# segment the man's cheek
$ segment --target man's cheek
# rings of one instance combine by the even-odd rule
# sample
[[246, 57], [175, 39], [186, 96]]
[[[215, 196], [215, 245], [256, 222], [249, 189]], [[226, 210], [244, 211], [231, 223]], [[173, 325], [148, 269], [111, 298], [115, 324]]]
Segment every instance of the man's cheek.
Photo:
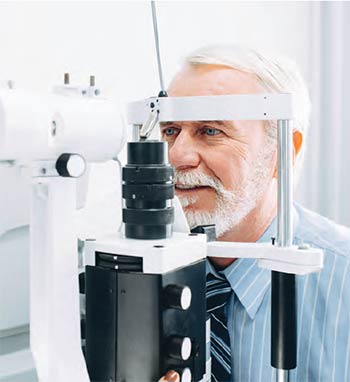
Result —
[[240, 182], [245, 178], [245, 174], [249, 172], [249, 165], [245, 161], [241, 160], [235, 156], [230, 152], [224, 153], [224, 155], [216, 156], [213, 153], [212, 158], [208, 159], [206, 164], [209, 169], [211, 174], [219, 181], [226, 190], [233, 190], [239, 186]]

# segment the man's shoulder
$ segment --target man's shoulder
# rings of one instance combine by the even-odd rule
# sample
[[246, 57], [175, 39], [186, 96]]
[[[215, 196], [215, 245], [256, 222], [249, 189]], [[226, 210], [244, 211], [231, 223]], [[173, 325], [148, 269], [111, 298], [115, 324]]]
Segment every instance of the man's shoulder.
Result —
[[312, 211], [298, 204], [295, 204], [295, 208], [297, 213], [298, 223], [295, 233], [295, 237], [297, 241], [307, 243], [313, 246], [321, 248], [336, 255], [344, 256], [348, 259], [350, 259], [350, 230], [349, 228], [336, 223], [331, 220]]

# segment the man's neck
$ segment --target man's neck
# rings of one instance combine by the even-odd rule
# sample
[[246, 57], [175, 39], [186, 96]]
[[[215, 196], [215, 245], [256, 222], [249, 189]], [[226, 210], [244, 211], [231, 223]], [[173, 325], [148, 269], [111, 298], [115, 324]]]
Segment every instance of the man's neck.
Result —
[[[271, 224], [277, 213], [277, 196], [273, 189], [269, 189], [266, 194], [262, 196], [261, 200], [253, 210], [236, 226], [218, 238], [218, 241], [235, 242], [255, 242], [260, 239], [263, 234]], [[237, 259], [225, 258], [219, 258], [211, 257], [210, 260], [217, 269], [221, 269], [225, 268]]]

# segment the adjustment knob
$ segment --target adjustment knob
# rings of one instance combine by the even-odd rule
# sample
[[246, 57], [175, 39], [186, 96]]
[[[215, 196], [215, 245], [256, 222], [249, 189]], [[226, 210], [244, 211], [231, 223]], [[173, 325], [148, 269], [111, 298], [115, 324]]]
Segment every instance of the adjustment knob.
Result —
[[56, 169], [59, 175], [63, 177], [80, 177], [85, 172], [86, 166], [85, 160], [81, 156], [77, 154], [69, 154], [65, 153], [60, 155], [56, 162]]
[[165, 302], [167, 307], [169, 307], [177, 309], [186, 310], [190, 307], [192, 295], [191, 290], [188, 286], [170, 285], [168, 285], [165, 289]]
[[192, 348], [192, 344], [190, 338], [188, 337], [172, 336], [169, 340], [167, 348], [170, 357], [185, 361], [189, 359], [191, 354]]
[[190, 368], [186, 367], [180, 373], [180, 381], [183, 382], [191, 382], [192, 378], [192, 374]]

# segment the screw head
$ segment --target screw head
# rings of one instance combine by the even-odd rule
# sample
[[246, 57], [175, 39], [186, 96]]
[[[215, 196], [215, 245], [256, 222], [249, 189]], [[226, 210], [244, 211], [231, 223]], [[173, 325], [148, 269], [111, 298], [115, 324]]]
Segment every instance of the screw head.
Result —
[[57, 125], [56, 121], [53, 120], [51, 124], [51, 136], [55, 137], [57, 132]]

